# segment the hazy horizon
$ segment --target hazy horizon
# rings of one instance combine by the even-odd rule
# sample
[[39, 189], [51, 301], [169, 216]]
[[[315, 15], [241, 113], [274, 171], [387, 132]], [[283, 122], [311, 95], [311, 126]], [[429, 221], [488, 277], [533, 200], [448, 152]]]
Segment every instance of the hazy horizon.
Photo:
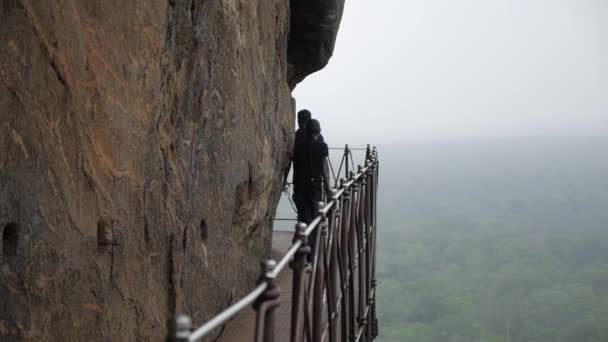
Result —
[[[605, 152], [608, 148], [608, 20], [608, 0], [384, 0], [374, 1], [348, 0], [333, 59], [325, 69], [308, 77], [294, 92], [298, 109], [307, 108], [321, 121], [324, 138], [331, 147], [375, 145], [380, 148], [378, 215], [377, 305], [381, 342], [542, 341], [608, 341], [608, 210], [608, 186], [605, 180], [608, 168]], [[296, 217], [284, 194], [276, 217]], [[283, 221], [277, 229], [293, 230], [293, 222]], [[333, 165], [340, 164], [340, 151], [332, 151]], [[360, 154], [354, 158], [355, 165], [363, 162]]]
[[481, 144], [474, 142], [438, 143], [382, 149], [381, 153], [378, 205], [378, 306], [381, 342], [483, 341], [494, 342], [514, 341], [588, 342], [608, 340], [608, 232], [605, 228], [608, 221], [608, 185], [605, 179], [608, 169], [604, 151], [608, 148], [608, 139], [545, 139], [532, 142], [510, 139]]
[[375, 2], [373, 6], [359, 0], [347, 1], [333, 58], [325, 69], [308, 77], [294, 92], [298, 109], [307, 108], [321, 121], [326, 139], [332, 145], [371, 143], [379, 144], [422, 141], [453, 140], [488, 137], [599, 136], [608, 135], [608, 30], [608, 0], [515, 0], [407, 1], [385, 0]]

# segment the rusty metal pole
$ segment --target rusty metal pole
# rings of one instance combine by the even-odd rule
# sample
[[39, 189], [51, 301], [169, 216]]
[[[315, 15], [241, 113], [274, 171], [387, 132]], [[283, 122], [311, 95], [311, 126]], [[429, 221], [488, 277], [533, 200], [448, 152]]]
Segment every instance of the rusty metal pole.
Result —
[[[372, 211], [373, 191], [372, 193], [373, 183], [372, 178], [373, 172], [371, 159], [366, 161], [367, 170], [366, 175], [366, 181], [367, 185], [366, 190], [366, 221], [365, 225], [366, 247], [366, 313], [367, 311], [366, 319], [367, 323], [366, 330], [366, 336], [368, 341], [371, 341], [372, 337], [372, 328], [371, 330], [372, 322], [371, 316], [372, 296], [371, 298], [372, 290], [372, 280], [373, 266], [371, 258], [373, 254], [371, 236], [373, 227], [372, 226], [373, 215]], [[371, 157], [371, 150], [370, 152], [370, 159]]]
[[329, 288], [327, 294], [327, 295], [329, 330], [329, 338], [330, 342], [334, 342], [338, 341], [339, 327], [338, 329], [340, 312], [337, 311], [338, 305], [340, 268], [339, 265], [338, 246], [340, 238], [341, 205], [339, 200], [336, 200], [331, 212], [328, 226], [330, 239], [329, 238], [328, 281]]
[[349, 292], [350, 308], [350, 336], [351, 341], [355, 341], [358, 328], [357, 313], [358, 309], [356, 296], [358, 296], [358, 282], [355, 278], [359, 271], [358, 263], [357, 226], [358, 200], [359, 184], [355, 180], [355, 172], [351, 170], [351, 180], [353, 180], [351, 198], [349, 233], [349, 257], [350, 261], [349, 266], [350, 270], [349, 283], [350, 288]]
[[338, 326], [336, 334], [338, 342], [347, 339], [346, 322], [347, 322], [345, 318], [347, 309], [345, 300], [346, 298], [347, 280], [346, 273], [347, 265], [345, 253], [347, 245], [345, 232], [346, 228], [345, 224], [347, 212], [347, 205], [348, 205], [344, 199], [344, 195], [346, 192], [346, 179], [342, 178], [340, 181], [339, 191], [343, 191], [343, 195], [338, 200], [339, 202], [337, 218], [338, 217], [336, 229], [336, 262], [337, 266], [336, 285], [336, 297], [335, 301], [336, 315], [336, 325]]
[[171, 323], [168, 336], [167, 337], [167, 342], [188, 342], [192, 327], [191, 318], [186, 315], [179, 314], [174, 317]]
[[296, 226], [296, 230], [294, 238], [294, 242], [301, 241], [301, 244], [292, 261], [291, 266], [293, 270], [293, 284], [291, 319], [291, 329], [290, 342], [297, 342], [302, 336], [302, 326], [304, 315], [304, 303], [306, 287], [305, 286], [305, 278], [306, 258], [311, 250], [308, 244], [308, 239], [305, 234], [306, 224], [302, 223], [298, 223]]
[[347, 143], [345, 146], [344, 156], [345, 164], [345, 173], [346, 177], [349, 177], [350, 174], [349, 169], [349, 155], [350, 153], [349, 146]]
[[323, 308], [325, 284], [325, 244], [328, 233], [327, 215], [321, 210], [324, 206], [324, 202], [319, 202], [318, 208], [319, 206], [318, 214], [323, 218], [318, 228], [320, 237], [317, 241], [315, 248], [317, 251], [317, 264], [314, 282], [313, 303], [312, 309], [313, 328], [312, 341], [321, 341], [323, 326]]
[[340, 276], [341, 274], [341, 283], [342, 299], [341, 303], [342, 307], [342, 330], [341, 332], [342, 336], [341, 340], [347, 341], [349, 337], [349, 287], [349, 277], [350, 273], [349, 268], [349, 246], [348, 239], [350, 219], [350, 188], [346, 188], [346, 180], [344, 177], [341, 181], [341, 188], [345, 190], [342, 196], [342, 216], [340, 234], [340, 254], [342, 266]]
[[377, 211], [378, 175], [378, 166], [377, 151], [374, 146], [372, 154], [373, 162], [373, 188], [372, 192], [373, 196], [372, 205], [373, 218], [372, 222], [373, 226], [372, 241], [372, 250], [373, 248], [372, 261], [373, 268], [372, 277], [372, 287], [373, 291], [372, 306], [372, 313], [371, 317], [372, 321], [372, 338], [376, 338], [378, 336], [379, 332], [378, 322], [376, 309], [377, 287], [376, 271], [377, 269]]
[[[368, 294], [367, 291], [367, 275], [366, 248], [365, 225], [366, 195], [366, 179], [363, 174], [360, 179], [360, 188], [358, 214], [359, 218], [357, 227], [359, 240], [358, 246], [359, 256], [359, 305], [358, 303], [359, 311], [358, 317], [359, 319], [359, 324], [363, 327], [364, 333], [367, 325], [367, 319], [365, 312]], [[359, 164], [358, 169], [359, 173], [363, 173], [363, 167]]]
[[[312, 265], [311, 278], [309, 282], [308, 289], [308, 294], [310, 299], [312, 299], [314, 288], [315, 278], [317, 273], [317, 269], [319, 265], [319, 247], [321, 239], [321, 234], [320, 223], [311, 233], [313, 234], [314, 248], [313, 253], [311, 257]], [[324, 205], [324, 202], [317, 202], [317, 212], [320, 212]]]
[[269, 259], [262, 262], [262, 274], [259, 282], [265, 282], [269, 285], [264, 292], [254, 304], [254, 308], [257, 312], [255, 342], [273, 342], [274, 338], [275, 308], [279, 305], [278, 299], [280, 295], [280, 289], [276, 282], [275, 276], [272, 273], [276, 267], [277, 263], [273, 259]]

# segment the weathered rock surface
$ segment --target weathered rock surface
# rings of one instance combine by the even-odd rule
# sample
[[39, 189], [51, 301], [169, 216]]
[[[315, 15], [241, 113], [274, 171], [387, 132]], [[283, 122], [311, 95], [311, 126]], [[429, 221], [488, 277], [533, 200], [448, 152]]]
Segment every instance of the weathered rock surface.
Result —
[[[142, 0], [48, 1], [0, 0], [0, 229], [3, 239], [0, 263], [0, 340], [101, 341], [159, 340], [164, 337], [168, 318], [176, 311], [192, 314], [195, 325], [203, 322], [253, 286], [261, 258], [269, 252], [271, 223], [280, 194], [281, 172], [286, 163], [289, 135], [293, 128], [294, 116], [287, 74], [290, 7], [285, 0]], [[298, 52], [299, 38], [290, 45], [295, 82], [321, 64]], [[322, 63], [331, 55], [326, 44], [316, 60]]]

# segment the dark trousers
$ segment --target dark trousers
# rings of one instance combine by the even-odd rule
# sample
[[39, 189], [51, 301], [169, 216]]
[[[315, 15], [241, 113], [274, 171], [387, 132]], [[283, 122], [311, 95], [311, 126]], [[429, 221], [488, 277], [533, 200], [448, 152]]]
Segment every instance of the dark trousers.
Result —
[[[294, 192], [293, 198], [297, 211], [297, 217], [298, 221], [309, 225], [312, 221], [317, 215], [317, 203], [321, 200], [315, 196], [306, 197], [298, 194]], [[311, 253], [310, 256], [313, 256], [315, 253], [317, 230], [316, 228], [312, 234], [308, 236], [308, 244], [311, 249]], [[309, 261], [311, 261], [313, 257], [308, 257]]]

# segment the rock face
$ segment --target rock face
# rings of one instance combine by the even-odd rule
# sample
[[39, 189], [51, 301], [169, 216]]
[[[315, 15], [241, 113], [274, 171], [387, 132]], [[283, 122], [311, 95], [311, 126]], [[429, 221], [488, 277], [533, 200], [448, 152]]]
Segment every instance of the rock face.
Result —
[[[301, 9], [282, 0], [140, 0], [44, 1], [10, 0], [0, 1], [0, 230], [2, 237], [0, 268], [0, 340], [101, 341], [163, 340], [168, 319], [175, 311], [190, 313], [196, 325], [204, 321], [254, 285], [261, 258], [269, 252], [272, 220], [280, 194], [282, 170], [285, 166], [294, 117], [290, 89], [309, 72], [326, 64], [335, 36], [312, 28], [304, 37], [293, 30], [289, 38], [290, 15], [296, 19]], [[325, 42], [315, 58], [304, 52], [314, 48]], [[288, 44], [293, 74], [288, 80]]]
[[323, 0], [319, 1], [303, 0], [291, 0], [290, 4], [291, 12], [290, 31], [288, 55], [288, 81], [291, 90], [308, 75], [325, 67], [332, 55], [344, 7], [344, 0]]

